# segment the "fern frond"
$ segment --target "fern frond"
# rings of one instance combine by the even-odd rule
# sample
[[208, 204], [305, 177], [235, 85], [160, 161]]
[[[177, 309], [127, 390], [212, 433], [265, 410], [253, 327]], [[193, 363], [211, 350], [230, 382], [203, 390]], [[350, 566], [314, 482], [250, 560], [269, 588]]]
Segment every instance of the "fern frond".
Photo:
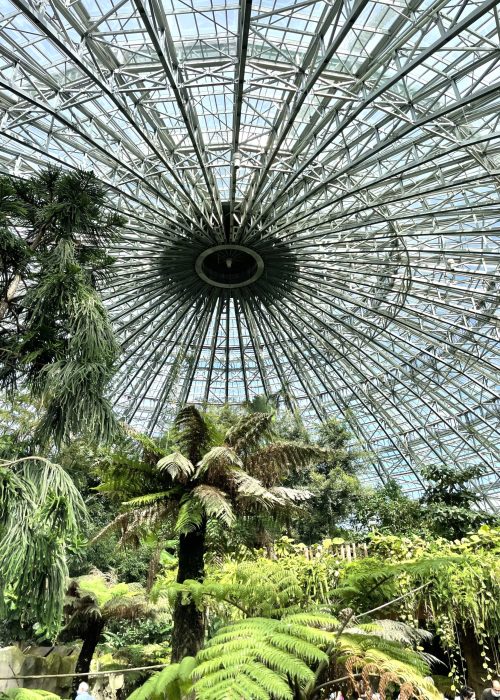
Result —
[[157, 464], [157, 468], [160, 473], [167, 472], [173, 481], [178, 480], [185, 481], [191, 477], [195, 472], [195, 468], [191, 461], [183, 456], [180, 452], [174, 452], [159, 460]]
[[366, 633], [381, 637], [385, 639], [409, 645], [431, 640], [433, 635], [429, 631], [422, 629], [418, 629], [398, 620], [382, 619], [377, 621], [357, 625], [354, 627], [349, 627], [350, 632]]
[[175, 532], [178, 534], [184, 534], [193, 531], [203, 523], [203, 508], [201, 503], [189, 495], [181, 504], [175, 526]]
[[277, 442], [265, 446], [251, 453], [245, 460], [245, 468], [248, 473], [260, 479], [265, 486], [272, 486], [278, 484], [291, 469], [300, 470], [305, 468], [315, 461], [325, 460], [329, 454], [328, 450], [310, 444], [295, 442]]
[[332, 615], [326, 613], [311, 611], [303, 611], [305, 612], [296, 613], [291, 615], [287, 615], [282, 618], [282, 623], [293, 624], [306, 625], [310, 627], [314, 627], [328, 629], [334, 629], [339, 625], [339, 621]]
[[268, 434], [273, 418], [272, 414], [266, 413], [255, 413], [242, 416], [236, 425], [231, 428], [227, 433], [225, 437], [225, 443], [234, 449], [237, 453], [246, 453], [255, 448], [262, 438]]
[[188, 693], [191, 686], [190, 675], [195, 665], [195, 661], [193, 657], [186, 657], [179, 663], [175, 663], [168, 666], [160, 672], [156, 673], [143, 684], [129, 695], [127, 700], [180, 700], [181, 696]]
[[262, 507], [267, 508], [280, 505], [279, 498], [266, 488], [262, 484], [259, 480], [251, 476], [242, 469], [233, 469], [229, 476], [230, 481], [235, 485], [237, 493], [238, 500], [249, 500]]
[[157, 444], [157, 442], [149, 436], [136, 430], [136, 429], [129, 425], [121, 422], [121, 426], [126, 434], [142, 446], [146, 452], [155, 455], [159, 457], [165, 454], [161, 446]]
[[[261, 687], [270, 697], [290, 697], [290, 680], [297, 682], [303, 688], [314, 681], [314, 673], [311, 667], [329, 661], [325, 649], [332, 642], [332, 634], [325, 630], [323, 637], [318, 629], [310, 629], [298, 619], [293, 622], [294, 616], [290, 614], [289, 619], [249, 618], [230, 624], [219, 630], [199, 653], [197, 657], [198, 664], [193, 674], [196, 680], [194, 687], [200, 698], [210, 697], [206, 693], [229, 677], [237, 678], [242, 674], [247, 675]], [[325, 621], [325, 616], [320, 615], [312, 618], [317, 625], [320, 620]], [[327, 616], [330, 626], [336, 621]]]
[[169, 488], [169, 490], [146, 494], [133, 498], [123, 503], [124, 508], [130, 508], [134, 509], [138, 507], [149, 506], [167, 500], [173, 496], [173, 490]]
[[171, 504], [162, 499], [155, 499], [152, 503], [138, 508], [134, 508], [118, 515], [107, 525], [95, 535], [89, 543], [92, 544], [99, 541], [115, 532], [121, 533], [121, 539], [122, 543], [126, 542], [130, 535], [139, 535], [148, 531], [152, 530], [165, 520], [171, 509]]
[[229, 501], [226, 494], [221, 490], [212, 486], [201, 484], [193, 489], [192, 493], [192, 497], [200, 502], [207, 516], [216, 518], [225, 524], [230, 527], [234, 524], [235, 518], [235, 514]]
[[203, 476], [211, 480], [223, 478], [234, 468], [242, 468], [242, 462], [238, 456], [232, 448], [225, 446], [216, 446], [207, 452], [199, 463], [195, 475], [197, 479]]
[[338, 641], [338, 647], [341, 660], [353, 656], [383, 664], [385, 670], [397, 670], [398, 664], [403, 664], [407, 671], [410, 668], [424, 676], [429, 674], [430, 670], [427, 661], [419, 654], [412, 649], [406, 648], [399, 643], [383, 639], [374, 635], [364, 635], [348, 632], [341, 634]]
[[174, 425], [178, 435], [178, 440], [179, 446], [182, 451], [190, 460], [194, 465], [198, 462], [201, 455], [208, 445], [209, 435], [208, 425], [200, 412], [195, 406], [189, 405], [180, 410], [175, 419]]
[[292, 505], [302, 504], [312, 498], [313, 494], [309, 491], [305, 489], [297, 489], [282, 486], [278, 487], [270, 487], [269, 492], [277, 498], [279, 503], [284, 507]]

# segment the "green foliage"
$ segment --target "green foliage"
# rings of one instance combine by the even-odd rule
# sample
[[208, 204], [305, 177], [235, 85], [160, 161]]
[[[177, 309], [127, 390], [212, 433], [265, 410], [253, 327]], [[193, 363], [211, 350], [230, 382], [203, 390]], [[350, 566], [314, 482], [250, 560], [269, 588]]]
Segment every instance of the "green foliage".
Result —
[[[112, 577], [104, 575], [100, 571], [74, 579], [80, 599], [92, 600], [91, 606], [102, 619], [127, 619], [132, 620], [138, 617], [147, 615], [151, 610], [143, 586], [138, 583], [127, 583], [114, 581]], [[69, 598], [67, 604], [72, 605]], [[87, 601], [86, 606], [90, 607]]]
[[[403, 566], [410, 579], [403, 584], [410, 588], [419, 583], [429, 584], [409, 603], [414, 609], [424, 600], [435, 616], [447, 618], [456, 624], [472, 624], [479, 635], [483, 630], [492, 635], [500, 629], [500, 529], [482, 526], [479, 531], [454, 542], [450, 542], [445, 539], [437, 539], [414, 537], [401, 538], [393, 536], [372, 535], [370, 550], [380, 563], [391, 561], [393, 566]], [[439, 566], [432, 566], [437, 562]]]
[[[204, 521], [216, 520], [229, 527], [234, 524], [237, 512], [244, 514], [270, 510], [285, 511], [298, 507], [309, 495], [307, 491], [281, 487], [279, 483], [290, 465], [307, 464], [319, 454], [324, 455], [325, 451], [316, 447], [293, 443], [265, 443], [268, 438], [272, 416], [265, 414], [253, 414], [241, 417], [223, 436], [223, 444], [214, 444], [221, 436], [212, 418], [204, 416], [193, 407], [185, 407], [175, 421], [175, 436], [176, 450], [157, 459], [159, 447], [154, 462], [142, 460], [137, 450], [115, 454], [101, 464], [104, 480], [100, 488], [101, 492], [114, 494], [122, 500], [124, 512], [102, 534], [119, 527], [122, 531], [134, 531], [142, 536], [150, 529], [166, 521], [171, 523], [177, 533], [186, 533], [199, 528]], [[266, 485], [251, 472], [267, 474]], [[191, 458], [194, 454], [197, 458], [196, 464]], [[137, 436], [131, 435], [132, 442]]]
[[146, 683], [129, 695], [128, 700], [158, 700], [166, 698], [169, 700], [178, 700], [188, 694], [192, 684], [191, 675], [196, 663], [194, 657], [185, 657], [180, 663], [172, 664], [168, 666], [160, 672], [153, 675]]
[[[86, 433], [100, 440], [109, 440], [115, 429], [113, 414], [105, 395], [119, 351], [109, 319], [96, 288], [97, 281], [108, 273], [112, 260], [101, 247], [112, 241], [118, 227], [124, 223], [121, 217], [104, 213], [105, 190], [91, 173], [76, 172], [66, 173], [52, 168], [25, 182], [12, 182], [10, 186], [20, 207], [17, 215], [27, 238], [22, 240], [10, 233], [0, 235], [0, 252], [17, 260], [16, 265], [11, 261], [6, 280], [10, 287], [1, 308], [2, 317], [9, 311], [4, 331], [0, 336], [0, 385], [11, 390], [20, 377], [45, 410], [35, 435], [35, 443], [45, 446], [52, 439], [57, 446], [69, 442], [73, 435]], [[29, 291], [24, 295], [15, 295], [21, 278]]]
[[388, 480], [384, 485], [376, 489], [366, 489], [360, 492], [353, 505], [354, 517], [356, 527], [362, 530], [368, 531], [372, 529], [397, 535], [408, 535], [421, 532], [425, 522], [425, 515], [420, 503], [406, 495], [399, 484], [394, 480]]
[[66, 551], [69, 546], [77, 547], [80, 524], [87, 514], [80, 494], [67, 473], [58, 465], [37, 456], [18, 460], [0, 461], [0, 569], [2, 573], [0, 593], [0, 600], [5, 614], [15, 611], [20, 624], [37, 623], [40, 633], [52, 638], [59, 628], [68, 573]]
[[312, 611], [286, 614], [279, 618], [253, 617], [238, 620], [219, 628], [195, 659], [189, 657], [178, 664], [170, 665], [162, 672], [155, 675], [131, 695], [132, 700], [145, 700], [149, 698], [178, 698], [191, 693], [199, 700], [212, 700], [223, 697], [244, 697], [291, 700], [298, 697], [306, 699], [314, 697], [321, 682], [323, 671], [333, 662], [338, 669], [344, 666], [349, 674], [359, 669], [369, 668], [371, 673], [382, 676], [390, 674], [391, 680], [397, 684], [410, 683], [414, 689], [431, 698], [439, 697], [434, 687], [424, 678], [429, 672], [429, 662], [411, 647], [416, 640], [404, 625], [394, 626], [380, 622], [345, 629], [336, 618], [327, 613]]
[[[248, 616], [272, 616], [279, 615], [296, 607], [301, 608], [309, 598], [299, 572], [295, 569], [264, 557], [260, 557], [254, 560], [239, 562], [226, 561], [222, 567], [211, 567], [208, 579], [203, 582], [189, 580], [179, 583], [160, 579], [154, 589], [154, 597], [167, 596], [172, 605], [179, 592], [185, 599], [193, 600], [198, 608], [210, 608], [217, 619], [228, 618], [237, 610]], [[215, 603], [221, 604], [216, 608]]]
[[0, 700], [60, 700], [59, 696], [48, 691], [38, 689], [20, 688], [9, 688], [0, 693]]
[[353, 446], [351, 436], [344, 424], [332, 417], [320, 426], [318, 432], [318, 447], [324, 449], [324, 453], [318, 452], [316, 460], [305, 470], [292, 467], [287, 478], [289, 483], [305, 487], [312, 495], [307, 513], [297, 524], [295, 534], [302, 542], [311, 543], [338, 534], [342, 527], [348, 525], [350, 516], [364, 492], [358, 477], [364, 468], [365, 455]]
[[499, 514], [486, 512], [482, 507], [483, 496], [476, 483], [482, 477], [482, 469], [474, 465], [460, 468], [442, 465], [430, 465], [422, 469], [422, 475], [427, 481], [426, 490], [420, 502], [425, 510], [427, 525], [434, 535], [452, 540], [458, 539], [475, 530], [483, 524], [500, 524]]
[[[107, 646], [115, 652], [119, 652], [121, 657], [123, 649], [127, 649], [127, 658], [131, 660], [130, 666], [139, 666], [144, 660], [145, 653], [152, 663], [158, 663], [161, 657], [166, 657], [167, 653], [165, 647], [171, 633], [172, 627], [170, 616], [160, 614], [152, 618], [120, 619], [110, 620], [103, 635]], [[132, 659], [133, 650], [137, 650]]]

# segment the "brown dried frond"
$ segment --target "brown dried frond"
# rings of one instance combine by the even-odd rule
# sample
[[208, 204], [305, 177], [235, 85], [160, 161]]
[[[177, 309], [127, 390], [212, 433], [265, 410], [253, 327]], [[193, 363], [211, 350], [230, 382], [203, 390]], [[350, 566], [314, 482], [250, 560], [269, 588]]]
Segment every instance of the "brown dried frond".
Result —
[[382, 700], [385, 700], [388, 686], [392, 682], [399, 685], [399, 677], [393, 672], [386, 672], [380, 675], [379, 687], [378, 691]]

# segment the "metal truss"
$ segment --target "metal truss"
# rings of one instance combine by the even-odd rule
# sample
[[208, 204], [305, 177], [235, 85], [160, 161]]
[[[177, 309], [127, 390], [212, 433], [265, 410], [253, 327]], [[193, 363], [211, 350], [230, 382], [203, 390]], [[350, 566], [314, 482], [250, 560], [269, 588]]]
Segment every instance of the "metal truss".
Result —
[[[181, 403], [240, 404], [259, 394], [283, 396], [307, 422], [342, 415], [373, 460], [373, 480], [395, 478], [410, 492], [421, 488], [420, 467], [432, 461], [483, 466], [485, 496], [500, 491], [499, 263], [500, 259], [500, 26], [498, 0], [70, 0], [3, 0], [0, 6], [0, 170], [23, 178], [47, 163], [92, 170], [110, 187], [110, 208], [123, 212], [128, 220], [123, 237], [111, 252], [117, 256], [116, 277], [103, 294], [123, 344], [122, 363], [114, 388], [115, 406], [129, 420], [152, 433], [162, 432]], [[221, 244], [238, 244], [263, 256], [265, 274], [251, 285], [227, 289], [204, 283], [195, 272], [193, 259], [202, 251]]]

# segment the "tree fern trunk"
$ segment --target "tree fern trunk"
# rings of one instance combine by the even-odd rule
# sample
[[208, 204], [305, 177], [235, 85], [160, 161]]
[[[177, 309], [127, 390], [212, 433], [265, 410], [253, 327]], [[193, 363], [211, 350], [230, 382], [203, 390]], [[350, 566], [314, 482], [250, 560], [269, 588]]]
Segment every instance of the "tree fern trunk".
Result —
[[[202, 646], [204, 641], [206, 624], [204, 611], [198, 610], [195, 604], [191, 602], [183, 604], [181, 595], [178, 595], [175, 604], [173, 618], [172, 651], [172, 662], [178, 662], [185, 656], [194, 656]], [[177, 581], [181, 583], [188, 579], [200, 581], [204, 580], [204, 561], [206, 526], [204, 521], [201, 526], [189, 533], [180, 535], [178, 552], [179, 558]]]
[[90, 670], [90, 665], [105, 624], [102, 619], [96, 619], [94, 624], [88, 626], [76, 665], [75, 670], [76, 675], [73, 680], [73, 691], [76, 693], [78, 686], [81, 681], [88, 682], [88, 673]]

